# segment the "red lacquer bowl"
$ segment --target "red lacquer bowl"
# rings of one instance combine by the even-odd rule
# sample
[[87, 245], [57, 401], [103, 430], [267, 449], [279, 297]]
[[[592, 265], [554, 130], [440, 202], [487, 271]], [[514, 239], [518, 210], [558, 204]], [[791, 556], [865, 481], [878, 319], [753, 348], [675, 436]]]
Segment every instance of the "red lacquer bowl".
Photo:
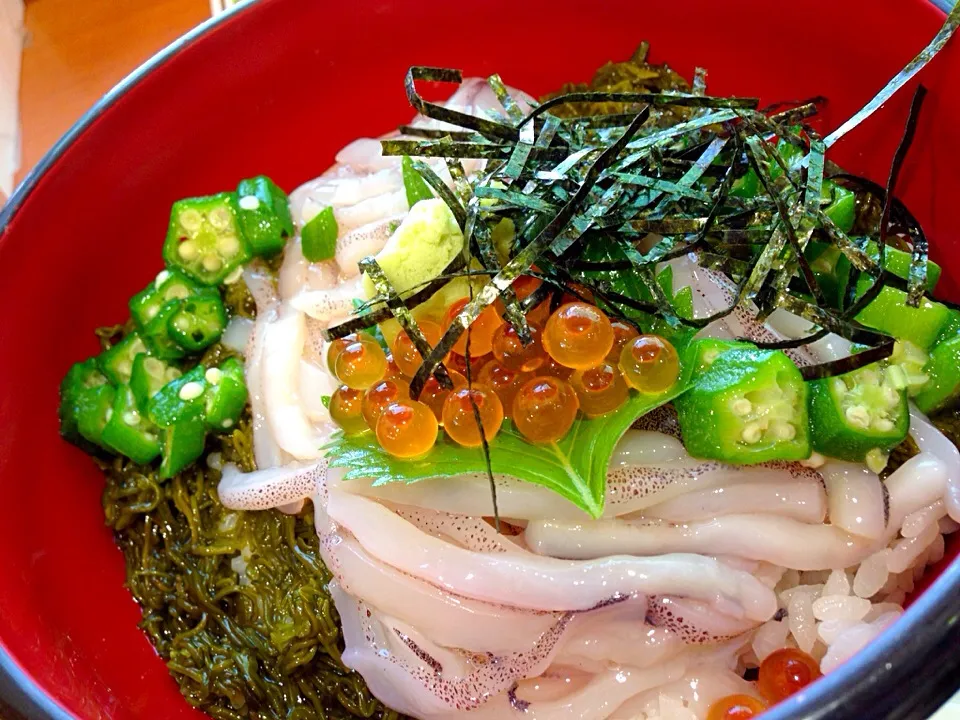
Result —
[[[0, 213], [0, 298], [6, 308], [0, 336], [0, 689], [31, 717], [166, 720], [203, 717], [182, 700], [163, 663], [137, 627], [140, 611], [123, 585], [125, 566], [100, 513], [101, 476], [88, 458], [57, 436], [57, 383], [71, 363], [98, 350], [91, 329], [126, 318], [126, 300], [157, 272], [170, 203], [181, 197], [215, 192], [253, 174], [268, 173], [288, 190], [326, 169], [338, 148], [357, 136], [380, 134], [411, 117], [401, 82], [411, 63], [461, 67], [469, 76], [500, 72], [507, 82], [537, 95], [571, 79], [585, 79], [602, 61], [626, 58], [642, 38], [651, 41], [653, 60], [665, 60], [689, 78], [696, 63], [708, 67], [710, 93], [757, 95], [765, 102], [825, 95], [830, 101], [818, 124], [830, 131], [862, 105], [936, 33], [945, 15], [924, 0], [837, 0], [831, 3], [772, 3], [767, 0], [674, 0], [526, 3], [433, 3], [411, 0], [329, 3], [316, 0], [262, 0], [200, 28], [157, 57], [111, 92], [44, 158]], [[777, 718], [923, 718], [960, 685], [959, 657], [960, 564], [943, 562], [940, 574], [893, 629], [841, 669], [764, 717]], [[960, 181], [957, 124], [960, 110], [960, 41], [920, 76], [930, 91], [913, 149], [901, 177], [902, 197], [924, 225], [945, 272], [944, 289], [957, 300]], [[911, 100], [908, 88], [835, 148], [832, 158], [853, 172], [883, 182]]]

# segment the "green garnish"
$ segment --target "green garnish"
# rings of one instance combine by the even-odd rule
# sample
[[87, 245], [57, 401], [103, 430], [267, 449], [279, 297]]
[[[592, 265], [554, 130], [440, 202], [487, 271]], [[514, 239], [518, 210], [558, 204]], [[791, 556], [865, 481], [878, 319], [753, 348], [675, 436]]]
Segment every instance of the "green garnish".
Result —
[[404, 156], [401, 162], [402, 176], [406, 197], [409, 207], [411, 207], [421, 200], [433, 198], [434, 196], [429, 186], [418, 171], [413, 165], [409, 157]]
[[305, 258], [312, 262], [317, 262], [331, 259], [335, 256], [338, 228], [332, 207], [327, 206], [305, 224], [301, 231], [302, 251]]

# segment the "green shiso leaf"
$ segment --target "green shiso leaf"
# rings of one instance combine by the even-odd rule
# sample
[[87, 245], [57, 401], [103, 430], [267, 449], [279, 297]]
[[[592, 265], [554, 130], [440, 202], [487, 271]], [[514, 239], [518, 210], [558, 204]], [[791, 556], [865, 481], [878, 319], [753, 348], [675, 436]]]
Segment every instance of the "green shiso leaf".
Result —
[[[681, 360], [681, 375], [673, 387], [660, 394], [631, 393], [628, 401], [614, 412], [592, 419], [580, 416], [566, 436], [555, 444], [529, 444], [508, 420], [489, 446], [490, 466], [493, 472], [540, 485], [559, 494], [596, 519], [603, 514], [607, 471], [615, 446], [637, 418], [674, 399], [688, 388], [693, 373], [696, 344], [689, 334], [673, 338]], [[331, 466], [347, 469], [344, 479], [375, 478], [375, 486], [395, 482], [412, 483], [426, 479], [488, 472], [483, 453], [479, 448], [463, 448], [443, 436], [426, 456], [412, 460], [397, 459], [385, 452], [371, 433], [358, 436], [338, 436], [325, 448]]]
[[430, 199], [434, 197], [430, 187], [418, 171], [414, 166], [409, 156], [404, 156], [401, 162], [402, 176], [406, 197], [408, 204], [411, 208], [418, 202], [425, 199]]

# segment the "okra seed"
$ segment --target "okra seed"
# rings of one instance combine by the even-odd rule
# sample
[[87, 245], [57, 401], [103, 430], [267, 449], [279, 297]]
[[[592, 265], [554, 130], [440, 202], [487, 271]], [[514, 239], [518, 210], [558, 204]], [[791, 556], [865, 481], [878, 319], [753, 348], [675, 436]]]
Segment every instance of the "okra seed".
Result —
[[889, 432], [893, 430], [895, 426], [893, 422], [886, 418], [880, 418], [874, 421], [873, 426], [877, 431], [884, 432]]
[[227, 257], [232, 257], [236, 255], [240, 248], [239, 240], [233, 235], [228, 235], [221, 238], [217, 241], [217, 248], [220, 253]]
[[178, 248], [178, 254], [182, 260], [189, 261], [195, 259], [198, 253], [198, 249], [195, 243], [188, 240], [181, 243]]
[[232, 419], [225, 419], [221, 424], [224, 429], [229, 428], [233, 426], [234, 422]]
[[218, 385], [223, 375], [222, 371], [217, 368], [208, 368], [205, 373], [205, 377], [206, 381], [213, 385]]
[[796, 435], [796, 430], [794, 426], [788, 422], [776, 421], [772, 424], [772, 428], [773, 433], [777, 439], [787, 441], [794, 439]]
[[752, 403], [747, 398], [739, 398], [733, 402], [732, 409], [735, 414], [742, 417], [748, 415], [753, 409]]
[[181, 330], [185, 332], [189, 330], [191, 322], [190, 319], [184, 316], [182, 316], [176, 319], [176, 327]]
[[155, 306], [148, 308], [145, 314], [148, 319], [152, 319], [159, 312], [159, 308]]
[[720, 354], [719, 350], [711, 349], [704, 352], [702, 360], [708, 365], [712, 364]]
[[196, 210], [192, 209], [188, 209], [181, 212], [179, 217], [179, 221], [184, 230], [192, 233], [199, 229], [202, 223], [202, 215]]
[[140, 418], [139, 414], [135, 411], [128, 411], [123, 414], [123, 419], [124, 423], [130, 426], [136, 426], [139, 422]]
[[847, 388], [846, 383], [842, 379], [838, 378], [834, 378], [832, 381], [833, 390], [837, 395], [841, 395], [847, 392]]
[[132, 363], [128, 361], [123, 361], [117, 364], [116, 369], [118, 373], [122, 375], [127, 376], [131, 373], [132, 369]]
[[866, 407], [859, 405], [855, 405], [846, 409], [845, 414], [846, 420], [852, 425], [861, 429], [867, 429], [870, 424], [870, 414]]
[[208, 255], [203, 258], [202, 263], [203, 268], [209, 272], [214, 272], [220, 269], [222, 264], [219, 258], [213, 255]]
[[807, 459], [800, 461], [800, 464], [804, 466], [816, 469], [822, 466], [826, 463], [826, 458], [818, 452], [814, 451]]
[[228, 285], [236, 283], [242, 276], [243, 272], [243, 267], [239, 266], [226, 277], [223, 282]]
[[753, 422], [755, 423], [750, 423], [745, 426], [741, 434], [742, 440], [748, 444], [754, 444], [760, 441], [762, 434], [761, 424]]
[[229, 211], [221, 207], [211, 211], [208, 217], [211, 224], [217, 229], [224, 229], [230, 226], [230, 215]]
[[158, 290], [162, 284], [167, 281], [170, 275], [169, 271], [163, 269], [156, 277], [155, 282], [155, 286]]
[[187, 401], [193, 400], [199, 397], [203, 394], [204, 388], [200, 382], [191, 381], [182, 386], [179, 392], [180, 399]]
[[258, 209], [260, 205], [259, 199], [256, 196], [248, 195], [240, 198], [239, 201], [239, 207], [245, 210], [253, 211]]
[[182, 285], [175, 285], [168, 289], [164, 296], [166, 300], [185, 299], [189, 294], [188, 289]]
[[144, 360], [144, 368], [151, 376], [160, 377], [164, 370], [164, 365], [159, 359], [149, 357]]
[[112, 408], [107, 408], [105, 414], [105, 419], [108, 423], [112, 417], [113, 413], [113, 412]]

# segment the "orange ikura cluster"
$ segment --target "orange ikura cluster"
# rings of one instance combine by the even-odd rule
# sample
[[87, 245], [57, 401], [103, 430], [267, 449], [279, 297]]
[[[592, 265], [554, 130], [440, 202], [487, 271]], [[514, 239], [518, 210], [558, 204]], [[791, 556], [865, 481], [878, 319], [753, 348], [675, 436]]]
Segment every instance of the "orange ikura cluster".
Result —
[[[502, 304], [489, 305], [469, 327], [469, 363], [464, 354], [467, 350], [467, 332], [462, 335], [444, 360], [454, 388], [446, 391], [433, 376], [428, 379], [417, 402], [410, 398], [410, 381], [423, 361], [420, 353], [405, 331], [398, 332], [387, 355], [372, 336], [360, 333], [335, 340], [329, 347], [326, 364], [340, 385], [329, 401], [330, 418], [349, 436], [373, 430], [382, 448], [396, 457], [411, 458], [427, 453], [436, 441], [441, 425], [450, 439], [463, 447], [479, 447], [484, 439], [492, 441], [507, 418], [530, 443], [551, 443], [560, 440], [570, 429], [580, 411], [592, 418], [614, 411], [628, 400], [630, 389], [652, 394], [668, 390], [678, 379], [680, 368], [677, 352], [667, 340], [655, 335], [641, 335], [631, 324], [609, 318], [598, 306], [565, 294], [564, 303], [551, 313], [548, 300], [527, 312], [533, 342], [523, 345], [515, 329], [504, 321]], [[441, 316], [416, 318], [427, 343], [433, 348], [469, 300], [462, 298], [452, 303]], [[534, 291], [541, 281], [523, 275], [513, 285], [520, 300]]]

